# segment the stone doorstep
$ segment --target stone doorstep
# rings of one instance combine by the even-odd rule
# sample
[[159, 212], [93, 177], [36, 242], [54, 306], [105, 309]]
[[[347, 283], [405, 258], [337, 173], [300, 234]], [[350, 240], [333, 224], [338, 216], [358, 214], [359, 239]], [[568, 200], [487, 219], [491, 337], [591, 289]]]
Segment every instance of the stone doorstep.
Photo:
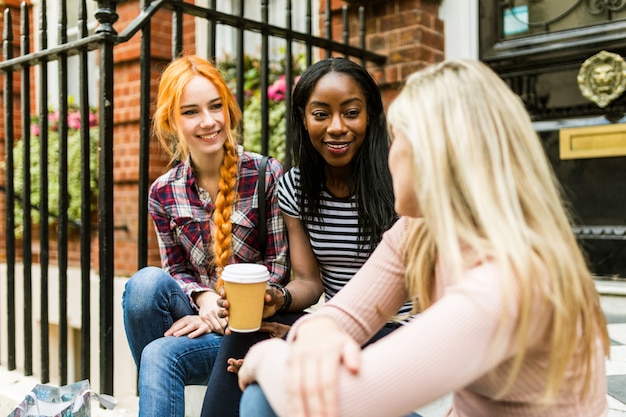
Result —
[[[38, 378], [31, 376], [24, 376], [20, 371], [8, 371], [4, 366], [0, 366], [0, 416], [8, 416], [16, 406], [21, 403], [27, 393], [36, 385], [40, 383]], [[129, 417], [137, 415], [138, 405], [138, 398], [134, 396], [127, 398], [116, 396], [118, 403], [116, 407], [112, 410], [108, 410], [100, 407], [97, 401], [93, 400], [91, 404], [92, 417]]]
[[[16, 371], [9, 371], [4, 367], [0, 365], [0, 416], [8, 415], [23, 399], [25, 394], [41, 381], [31, 376], [26, 376]], [[611, 306], [617, 304], [620, 313], [624, 315], [623, 304], [626, 300], [626, 281], [596, 279], [596, 286], [603, 299], [603, 307], [612, 310]], [[125, 397], [116, 396], [118, 404], [114, 410], [107, 410], [98, 406], [96, 401], [92, 402], [92, 416], [97, 417], [133, 417], [137, 415], [138, 405], [138, 397], [132, 395]], [[205, 387], [201, 386], [188, 386], [186, 390], [186, 403], [187, 415], [192, 416], [200, 414]], [[439, 411], [446, 407], [449, 397], [445, 397], [422, 409], [426, 412], [425, 417], [430, 417], [429, 413], [435, 410]], [[612, 408], [609, 416], [621, 416], [626, 417], [626, 411]]]
[[[4, 367], [0, 365], [0, 416], [7, 416], [23, 400], [25, 395], [36, 385], [40, 383], [38, 379], [32, 376], [24, 376], [20, 371], [9, 371]], [[115, 408], [112, 410], [105, 409], [99, 405], [97, 401], [92, 400], [91, 407], [91, 413], [93, 417], [136, 417], [138, 413], [138, 396], [130, 395], [123, 396], [115, 395], [118, 402]], [[200, 415], [206, 387], [202, 386], [187, 386], [185, 390], [186, 406], [186, 416], [191, 417], [195, 417]]]
[[626, 296], [626, 280], [621, 279], [617, 280], [599, 279], [595, 279], [595, 285], [598, 292], [603, 296]]
[[601, 297], [600, 299], [602, 309], [605, 314], [608, 323], [626, 323], [626, 280], [604, 280], [596, 279], [595, 282], [596, 287]]
[[17, 371], [8, 371], [2, 366], [0, 366], [0, 416], [6, 416], [23, 400], [25, 393], [29, 392], [37, 383], [39, 383], [38, 379], [33, 377], [27, 377]]

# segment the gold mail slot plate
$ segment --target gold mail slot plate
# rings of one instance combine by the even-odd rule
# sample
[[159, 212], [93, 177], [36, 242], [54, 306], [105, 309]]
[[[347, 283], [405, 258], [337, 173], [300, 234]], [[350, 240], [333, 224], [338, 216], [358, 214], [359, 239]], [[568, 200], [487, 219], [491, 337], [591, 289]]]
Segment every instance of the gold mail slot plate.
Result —
[[602, 125], [589, 127], [569, 128], [560, 129], [560, 159], [573, 159], [626, 156], [626, 123], [613, 125]]

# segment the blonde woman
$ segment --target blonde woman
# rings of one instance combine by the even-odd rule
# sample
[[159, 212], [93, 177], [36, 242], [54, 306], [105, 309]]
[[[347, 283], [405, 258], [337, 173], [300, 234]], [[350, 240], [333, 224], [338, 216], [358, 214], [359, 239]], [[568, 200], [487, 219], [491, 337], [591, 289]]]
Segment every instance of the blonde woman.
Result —
[[[265, 176], [267, 201], [258, 201], [258, 180], [260, 155], [244, 151], [235, 141], [235, 130], [241, 119], [241, 112], [219, 70], [209, 62], [197, 56], [184, 56], [173, 61], [162, 74], [153, 121], [155, 135], [177, 164], [152, 184], [149, 195], [149, 208], [156, 230], [162, 263], [161, 268], [147, 267], [137, 272], [127, 283], [123, 297], [124, 322], [129, 345], [139, 373], [139, 415], [149, 417], [184, 417], [184, 386], [207, 384], [228, 321], [220, 315], [217, 304], [221, 270], [229, 263], [248, 262], [265, 264], [269, 268], [271, 283], [287, 283], [289, 273], [287, 240], [276, 191], [277, 181], [282, 173], [282, 166], [275, 159], [269, 159]], [[266, 205], [267, 219], [267, 245], [263, 254], [258, 239], [259, 205]]]
[[[255, 345], [246, 356], [238, 377], [242, 389], [257, 381], [276, 414], [291, 417], [341, 416], [378, 417], [403, 415], [453, 391], [453, 400], [448, 415], [463, 417], [505, 416], [598, 417], [607, 415], [605, 360], [610, 348], [607, 330], [594, 283], [572, 232], [553, 173], [523, 105], [500, 78], [485, 65], [474, 61], [447, 61], [411, 75], [387, 114], [393, 138], [389, 159], [397, 210], [403, 217], [388, 231], [370, 259], [342, 291], [315, 313], [296, 322], [287, 341], [272, 340]], [[359, 348], [402, 304], [407, 296], [415, 298], [415, 308], [423, 313], [414, 320], [363, 351]], [[262, 403], [258, 386], [253, 384], [244, 393], [241, 404], [241, 417], [273, 415]]]

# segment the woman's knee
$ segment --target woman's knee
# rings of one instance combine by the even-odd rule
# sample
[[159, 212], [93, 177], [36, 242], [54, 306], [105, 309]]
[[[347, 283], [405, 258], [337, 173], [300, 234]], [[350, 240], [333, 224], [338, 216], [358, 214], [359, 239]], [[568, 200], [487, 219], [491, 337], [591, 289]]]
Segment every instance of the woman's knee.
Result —
[[122, 305], [124, 312], [125, 320], [131, 320], [138, 319], [143, 320], [146, 318], [155, 319], [154, 313], [158, 308], [169, 296], [173, 289], [179, 288], [177, 282], [168, 274], [159, 268], [153, 267], [144, 267], [133, 275], [126, 284], [122, 297]]
[[242, 395], [240, 403], [240, 417], [277, 417], [268, 402], [260, 386], [256, 384], [252, 384], [245, 389]]
[[171, 276], [160, 268], [149, 266], [141, 269], [134, 274], [126, 283], [123, 298], [123, 302], [137, 303], [147, 299], [151, 299], [159, 292], [174, 284], [178, 285]]
[[195, 338], [190, 338], [186, 336], [176, 337], [163, 337], [153, 340], [144, 347], [141, 355], [140, 374], [148, 375], [152, 378], [164, 378], [177, 381], [185, 385], [206, 385], [215, 363], [215, 359], [218, 353], [222, 336], [211, 333]]
[[165, 363], [169, 361], [170, 355], [167, 354], [168, 349], [167, 345], [167, 341], [163, 338], [159, 338], [154, 340], [146, 345], [143, 350], [141, 354], [141, 362], [142, 366], [159, 368], [166, 367]]

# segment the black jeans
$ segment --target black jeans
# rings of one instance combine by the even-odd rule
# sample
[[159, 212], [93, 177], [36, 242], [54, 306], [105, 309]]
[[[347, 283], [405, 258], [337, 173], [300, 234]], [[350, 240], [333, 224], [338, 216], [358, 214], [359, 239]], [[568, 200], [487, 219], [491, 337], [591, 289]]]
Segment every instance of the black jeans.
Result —
[[[227, 359], [232, 358], [240, 359], [244, 358], [250, 347], [257, 343], [270, 337], [266, 332], [257, 331], [250, 333], [231, 332], [231, 334], [224, 336], [209, 379], [202, 408], [201, 417], [239, 417], [239, 405], [242, 393], [238, 385], [238, 375], [227, 371]], [[276, 322], [292, 326], [295, 321], [307, 313], [302, 312], [298, 313], [279, 313], [263, 321]]]
[[[238, 375], [227, 371], [227, 359], [232, 358], [244, 358], [250, 347], [259, 342], [269, 338], [269, 333], [257, 331], [250, 333], [239, 333], [233, 332], [229, 335], [224, 336], [208, 383], [202, 408], [201, 417], [239, 417], [239, 405], [242, 393], [238, 385]], [[306, 313], [280, 313], [264, 320], [267, 321], [291, 325]], [[395, 330], [399, 325], [388, 323], [375, 334], [363, 347], [376, 341]]]

